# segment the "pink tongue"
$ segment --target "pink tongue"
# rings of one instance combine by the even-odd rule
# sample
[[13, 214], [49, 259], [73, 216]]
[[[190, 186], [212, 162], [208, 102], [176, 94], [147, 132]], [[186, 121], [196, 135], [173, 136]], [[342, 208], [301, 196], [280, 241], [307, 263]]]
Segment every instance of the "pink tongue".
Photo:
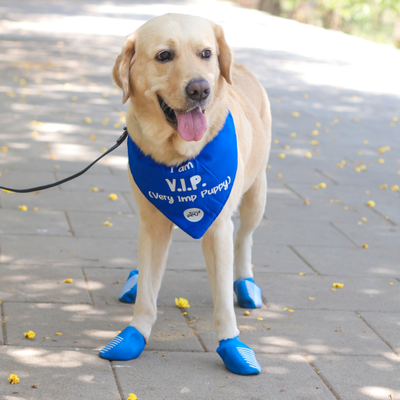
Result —
[[175, 112], [177, 119], [178, 127], [178, 131], [181, 137], [186, 141], [199, 141], [203, 136], [207, 128], [207, 123], [205, 115], [202, 112], [200, 106], [187, 113], [178, 113], [176, 110]]

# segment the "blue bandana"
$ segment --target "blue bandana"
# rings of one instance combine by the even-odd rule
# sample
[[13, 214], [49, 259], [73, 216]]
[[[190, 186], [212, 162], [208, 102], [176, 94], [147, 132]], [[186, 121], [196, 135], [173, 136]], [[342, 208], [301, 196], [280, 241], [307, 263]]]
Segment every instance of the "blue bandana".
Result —
[[174, 167], [168, 167], [153, 160], [150, 156], [146, 156], [134, 142], [128, 136], [128, 149], [129, 167], [135, 182], [145, 197], [172, 222], [195, 239], [200, 239], [220, 213], [230, 195], [236, 175], [238, 162], [236, 132], [232, 116], [229, 112], [223, 127], [215, 138], [205, 146], [197, 157]]

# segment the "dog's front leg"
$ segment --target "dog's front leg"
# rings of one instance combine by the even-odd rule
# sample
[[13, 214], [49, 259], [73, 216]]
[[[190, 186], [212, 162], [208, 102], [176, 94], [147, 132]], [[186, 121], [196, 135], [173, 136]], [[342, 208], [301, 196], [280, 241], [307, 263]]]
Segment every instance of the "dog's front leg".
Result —
[[203, 251], [206, 262], [210, 282], [214, 305], [214, 323], [218, 339], [220, 344], [217, 350], [225, 365], [232, 372], [243, 375], [258, 374], [261, 372], [261, 368], [257, 361], [253, 350], [238, 339], [239, 331], [237, 327], [236, 318], [234, 310], [233, 289], [233, 224], [230, 218], [225, 218], [221, 214], [210, 227], [204, 236], [203, 243]]
[[218, 340], [222, 340], [238, 336], [239, 332], [237, 325], [234, 309], [233, 289], [233, 222], [229, 219], [223, 219], [221, 215], [210, 227], [204, 236], [202, 246], [208, 272], [214, 304], [214, 323]]
[[139, 240], [138, 244], [139, 260], [139, 271], [137, 295], [134, 311], [134, 315], [129, 325], [137, 329], [143, 336], [147, 342], [150, 335], [152, 326], [156, 320], [157, 310], [157, 298], [166, 264], [171, 235], [173, 224], [163, 215], [158, 211], [154, 211], [159, 215], [141, 216], [139, 228]]
[[110, 360], [129, 360], [137, 357], [141, 354], [150, 335], [152, 326], [156, 320], [157, 310], [157, 298], [162, 278], [165, 268], [173, 224], [159, 211], [144, 198], [131, 178], [133, 193], [138, 206], [140, 219], [139, 226], [138, 250], [139, 254], [139, 271], [136, 301], [134, 309], [134, 315], [129, 325], [98, 353], [101, 357]]

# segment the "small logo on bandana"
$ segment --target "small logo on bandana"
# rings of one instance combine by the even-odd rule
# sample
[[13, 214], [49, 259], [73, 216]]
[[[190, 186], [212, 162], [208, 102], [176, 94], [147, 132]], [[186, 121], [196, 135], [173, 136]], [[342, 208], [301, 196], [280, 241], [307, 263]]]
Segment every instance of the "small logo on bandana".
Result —
[[203, 217], [204, 216], [204, 212], [201, 209], [197, 208], [191, 208], [184, 211], [184, 215], [187, 220], [191, 222], [196, 222], [200, 221]]

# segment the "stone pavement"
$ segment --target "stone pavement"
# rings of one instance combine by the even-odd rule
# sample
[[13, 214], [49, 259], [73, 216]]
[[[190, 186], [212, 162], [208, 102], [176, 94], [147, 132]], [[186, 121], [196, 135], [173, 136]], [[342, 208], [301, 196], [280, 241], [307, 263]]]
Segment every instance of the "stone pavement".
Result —
[[[400, 190], [400, 121], [400, 51], [345, 35], [277, 18], [254, 10], [243, 9], [224, 1], [88, 1], [84, 2], [3, 0], [0, 6], [0, 185], [27, 187], [54, 181], [79, 170], [112, 144], [121, 132], [126, 108], [120, 105], [121, 93], [111, 81], [110, 71], [126, 36], [151, 17], [173, 11], [203, 16], [223, 25], [237, 60], [246, 64], [259, 78], [270, 95], [273, 118], [273, 143], [268, 170], [269, 196], [265, 217], [254, 237], [254, 277], [263, 290], [264, 306], [245, 317], [241, 308], [235, 308], [242, 339], [254, 348], [263, 370], [260, 376], [242, 377], [228, 373], [215, 351], [217, 343], [212, 323], [212, 300], [200, 244], [176, 229], [158, 304], [159, 316], [147, 348], [137, 360], [111, 363], [98, 357], [98, 350], [129, 323], [132, 307], [118, 302], [116, 298], [130, 270], [137, 267], [137, 216], [127, 179], [125, 147], [116, 151], [82, 177], [60, 187], [35, 194], [0, 193], [0, 291], [2, 327], [0, 334], [0, 400], [126, 399], [133, 392], [142, 400], [198, 399], [307, 400], [400, 399]], [[186, 317], [174, 306], [175, 297], [186, 297], [191, 306]], [[19, 384], [8, 385], [9, 374], [18, 374]], [[29, 329], [37, 333], [34, 339], [23, 338]], [[109, 193], [117, 193], [117, 201], [109, 200]], [[333, 283], [344, 285], [334, 290]]]

